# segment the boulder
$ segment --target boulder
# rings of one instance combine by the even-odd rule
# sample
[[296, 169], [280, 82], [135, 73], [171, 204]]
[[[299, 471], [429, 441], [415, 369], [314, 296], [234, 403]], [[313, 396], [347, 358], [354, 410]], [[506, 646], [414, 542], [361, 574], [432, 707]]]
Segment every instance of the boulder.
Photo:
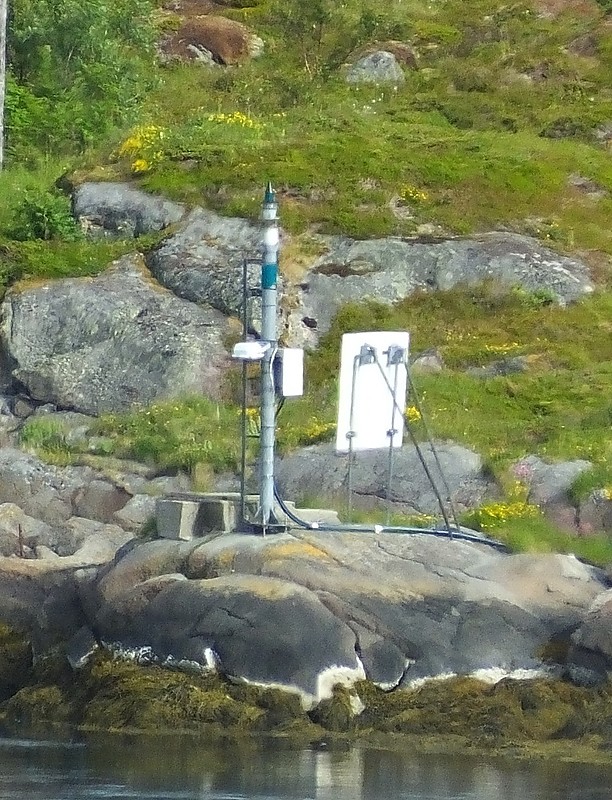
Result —
[[4, 557], [13, 555], [23, 558], [35, 557], [37, 553], [37, 548], [46, 544], [57, 536], [57, 531], [47, 524], [26, 514], [15, 503], [1, 503], [0, 508], [0, 554]]
[[571, 647], [568, 656], [568, 668], [570, 676], [579, 684], [588, 685], [594, 685], [605, 682], [612, 672], [612, 588], [596, 597], [583, 621], [573, 634]]
[[529, 502], [542, 506], [567, 503], [569, 490], [577, 478], [584, 472], [591, 468], [592, 464], [585, 460], [577, 460], [569, 462], [547, 463], [535, 455], [528, 455], [514, 464], [512, 468], [512, 473], [528, 486], [528, 498]]
[[584, 500], [580, 503], [578, 511], [578, 524], [580, 532], [584, 534], [597, 533], [601, 533], [612, 534], [612, 492], [608, 489], [600, 489], [594, 491]]
[[137, 237], [149, 233], [160, 231], [177, 222], [184, 216], [185, 211], [184, 207], [169, 200], [146, 193], [124, 183], [85, 182], [75, 189], [73, 195], [73, 214], [87, 234], [93, 236], [115, 236], [127, 238]]
[[442, 372], [445, 366], [442, 355], [438, 350], [434, 348], [419, 354], [413, 358], [411, 365], [412, 372], [423, 374], [429, 374]]
[[404, 82], [405, 76], [393, 53], [381, 49], [360, 58], [346, 69], [345, 80], [349, 83], [360, 84], [365, 83], [372, 84], [383, 84], [387, 83], [398, 84]]
[[121, 509], [116, 511], [113, 516], [112, 521], [123, 529], [128, 531], [137, 532], [141, 530], [145, 524], [155, 516], [156, 499], [153, 495], [139, 494], [131, 498]]
[[191, 17], [183, 20], [175, 32], [163, 38], [159, 45], [160, 52], [163, 60], [199, 61], [209, 65], [219, 64], [232, 66], [241, 64], [262, 54], [264, 47], [264, 41], [242, 23], [224, 17], [207, 15]]
[[131, 498], [129, 494], [123, 489], [106, 481], [95, 479], [77, 492], [73, 500], [73, 506], [77, 516], [108, 523], [112, 521], [116, 513], [123, 509]]
[[[336, 454], [331, 445], [323, 444], [303, 448], [283, 458], [279, 463], [276, 474], [282, 496], [293, 501], [302, 497], [333, 498], [345, 498], [348, 481], [348, 456]], [[483, 467], [482, 459], [475, 453], [454, 443], [436, 443], [436, 451], [455, 508], [459, 511], [475, 507], [497, 494], [496, 486]], [[440, 516], [440, 506], [414, 446], [405, 445], [395, 452], [394, 475], [390, 489], [389, 498], [397, 511]], [[387, 502], [388, 465], [388, 451], [363, 451], [355, 458], [352, 475], [353, 503], [363, 508]], [[421, 445], [424, 459], [448, 510], [447, 494], [442, 477], [429, 445]]]
[[[246, 257], [259, 257], [262, 235], [261, 227], [242, 219], [223, 217], [213, 212], [196, 208], [189, 216], [181, 230], [164, 241], [161, 246], [148, 255], [147, 262], [150, 269], [159, 282], [180, 297], [198, 304], [208, 304], [226, 314], [241, 315], [243, 288], [243, 262]], [[248, 282], [250, 287], [260, 286], [260, 268], [251, 264], [248, 270]]]
[[1, 308], [1, 332], [3, 343], [13, 362], [13, 374], [35, 399], [91, 415], [126, 410], [180, 394], [196, 393], [217, 394], [227, 361], [223, 338], [229, 326], [226, 318], [209, 306], [198, 307], [175, 297], [151, 280], [138, 255], [122, 258], [94, 279], [68, 279], [8, 292]]
[[[78, 570], [90, 570], [88, 580], [93, 580], [98, 567], [111, 560], [117, 550], [131, 538], [131, 534], [127, 533], [115, 526], [106, 526], [86, 520], [80, 521], [73, 519], [71, 523], [73, 528], [74, 542], [80, 541], [80, 546], [68, 556], [62, 557], [46, 545], [40, 545], [40, 558], [0, 557], [0, 619], [6, 624], [19, 630], [27, 630], [32, 636], [35, 655], [43, 653], [53, 646], [69, 640], [85, 621], [77, 574]], [[29, 521], [25, 519], [24, 524], [29, 525]]]
[[315, 345], [320, 335], [328, 330], [335, 314], [343, 304], [369, 299], [388, 304], [394, 303], [420, 290], [447, 290], [459, 285], [474, 285], [488, 280], [507, 287], [518, 286], [530, 292], [544, 291], [562, 305], [594, 291], [587, 267], [578, 260], [557, 254], [530, 237], [504, 232], [496, 232], [475, 237], [450, 239], [431, 242], [411, 241], [394, 238], [361, 241], [340, 237], [331, 237], [326, 240], [329, 251], [316, 260], [301, 283], [295, 308], [290, 312], [289, 325], [292, 341]]
[[202, 670], [215, 669], [228, 677], [299, 692], [306, 706], [330, 695], [334, 682], [350, 683], [364, 675], [387, 688], [427, 676], [488, 670], [503, 672], [542, 667], [541, 656], [550, 642], [566, 637], [580, 625], [596, 597], [606, 590], [602, 573], [570, 557], [550, 554], [509, 556], [487, 545], [426, 534], [368, 533], [347, 530], [340, 532], [293, 531], [266, 537], [231, 534], [190, 544], [165, 541], [138, 544], [119, 553], [97, 582], [87, 612], [88, 623], [113, 650], [132, 655], [143, 654], [162, 663], [199, 665]]
[[412, 70], [418, 69], [418, 55], [415, 49], [409, 43], [396, 40], [387, 40], [367, 44], [359, 48], [347, 59], [352, 63], [356, 63], [359, 59], [377, 52], [384, 52], [391, 53], [395, 58], [397, 63]]

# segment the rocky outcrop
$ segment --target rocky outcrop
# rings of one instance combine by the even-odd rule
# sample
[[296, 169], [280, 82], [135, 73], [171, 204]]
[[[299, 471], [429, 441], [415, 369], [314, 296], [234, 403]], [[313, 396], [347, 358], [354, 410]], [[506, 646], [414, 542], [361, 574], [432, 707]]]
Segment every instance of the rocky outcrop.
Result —
[[576, 300], [594, 289], [586, 266], [579, 261], [553, 252], [532, 238], [512, 233], [492, 233], [478, 237], [427, 242], [387, 239], [359, 241], [337, 237], [326, 240], [330, 250], [315, 262], [302, 282], [297, 307], [291, 311], [289, 326], [294, 340], [315, 345], [319, 335], [327, 331], [336, 312], [344, 304], [369, 299], [392, 304], [420, 290], [447, 290], [459, 285], [471, 285], [489, 281], [510, 287], [517, 286], [531, 292], [545, 292], [562, 304]]
[[112, 182], [105, 183], [95, 182], [85, 182], [77, 187], [73, 194], [73, 213], [85, 232], [92, 237], [111, 236], [130, 238], [162, 230], [181, 219], [185, 212], [184, 207], [169, 200], [146, 193], [134, 188], [128, 184]]
[[[35, 457], [11, 448], [2, 448], [0, 452], [0, 503], [16, 505], [26, 514], [51, 526], [61, 525], [74, 515], [78, 514], [77, 508], [88, 494], [90, 486], [97, 484], [98, 488], [105, 487], [106, 500], [110, 500], [111, 507], [119, 507], [122, 498], [124, 506], [129, 498], [123, 490], [118, 489], [113, 485], [100, 480], [94, 471], [86, 467], [73, 467], [59, 468], [45, 464]], [[102, 502], [98, 507], [102, 517], [106, 516], [107, 510]], [[92, 503], [88, 509], [95, 519], [95, 511]]]
[[[181, 230], [164, 241], [161, 246], [147, 256], [147, 262], [150, 269], [159, 282], [180, 297], [201, 304], [208, 304], [224, 313], [237, 316], [241, 313], [243, 289], [243, 262], [246, 257], [257, 258], [260, 254], [262, 233], [260, 227], [241, 219], [223, 217], [213, 212], [195, 208], [189, 216]], [[260, 282], [260, 268], [252, 264], [248, 269], [248, 287], [258, 286]]]
[[602, 573], [568, 555], [505, 555], [488, 546], [424, 535], [346, 533], [298, 532], [266, 537], [231, 535], [190, 543], [156, 541], [124, 550], [91, 588], [85, 607], [89, 625], [107, 645], [126, 654], [173, 664], [183, 662], [218, 671], [229, 678], [298, 691], [307, 705], [329, 694], [334, 683], [351, 682], [363, 675], [388, 688], [430, 675], [488, 670], [507, 671], [542, 667], [542, 656], [551, 640], [566, 639], [581, 624], [594, 599], [605, 590]]
[[353, 64], [347, 68], [344, 76], [347, 83], [362, 84], [383, 84], [387, 83], [398, 84], [405, 82], [405, 76], [393, 53], [381, 49], [360, 58]]
[[[281, 294], [288, 343], [296, 345], [315, 345], [343, 304], [370, 299], [393, 304], [419, 290], [442, 290], [489, 281], [510, 287], [517, 286], [528, 292], [540, 292], [562, 304], [573, 301], [594, 290], [587, 267], [579, 260], [557, 254], [533, 238], [506, 232], [494, 232], [471, 238], [438, 238], [430, 241], [393, 238], [359, 241], [342, 237], [319, 237], [326, 254], [312, 260], [300, 285]], [[258, 259], [261, 251], [261, 227], [244, 219], [223, 217], [211, 211], [196, 208], [182, 221], [182, 208], [172, 204], [167, 217], [161, 216], [155, 224], [141, 222], [139, 204], [148, 196], [121, 184], [82, 184], [75, 196], [75, 211], [86, 220], [88, 207], [106, 230], [116, 229], [118, 220], [129, 220], [121, 225], [129, 230], [154, 229], [181, 220], [181, 228], [147, 256], [148, 266], [159, 282], [181, 298], [210, 305], [225, 314], [239, 315], [242, 307], [242, 266], [245, 258]], [[247, 271], [249, 288], [259, 286], [259, 268], [252, 263]], [[103, 202], [86, 204], [87, 197], [96, 197], [96, 191], [110, 194], [107, 213]], [[255, 329], [259, 318], [258, 302], [252, 302], [252, 316]]]
[[197, 307], [174, 296], [152, 281], [138, 256], [126, 256], [94, 279], [68, 279], [8, 292], [1, 309], [3, 343], [11, 362], [13, 378], [36, 400], [93, 415], [132, 408], [136, 404], [145, 405], [157, 399], [193, 393], [215, 396], [219, 388], [227, 358], [223, 340], [228, 324], [227, 318], [209, 306]]
[[[287, 456], [279, 462], [276, 476], [282, 495], [290, 498], [311, 497], [344, 499], [347, 491], [348, 477], [348, 456], [337, 455], [330, 444], [306, 447]], [[497, 494], [496, 484], [483, 468], [482, 459], [475, 453], [454, 443], [437, 443], [436, 450], [443, 473], [442, 477], [429, 445], [421, 445], [424, 460], [440, 492], [448, 511], [448, 494], [444, 481], [449, 485], [451, 501], [457, 510], [473, 508]], [[439, 503], [414, 446], [406, 445], [396, 452], [389, 498], [396, 509], [405, 513], [440, 515]], [[388, 453], [382, 450], [361, 452], [353, 465], [352, 484], [354, 504], [363, 507], [387, 503], [388, 465]]]

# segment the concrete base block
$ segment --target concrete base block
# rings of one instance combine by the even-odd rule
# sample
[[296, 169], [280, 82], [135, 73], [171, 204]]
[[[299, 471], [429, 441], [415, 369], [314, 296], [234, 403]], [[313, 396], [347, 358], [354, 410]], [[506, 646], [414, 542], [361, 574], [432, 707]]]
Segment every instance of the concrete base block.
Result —
[[[163, 538], [186, 540], [197, 538], [212, 532], [231, 532], [237, 529], [240, 516], [240, 493], [228, 493], [180, 494], [169, 495], [158, 499], [156, 506], [157, 533]], [[252, 502], [251, 498], [247, 498], [247, 502]]]
[[[160, 537], [188, 541], [205, 535], [212, 532], [227, 533], [237, 531], [240, 518], [240, 493], [229, 493], [183, 494], [169, 495], [158, 499], [156, 505], [157, 530]], [[303, 522], [336, 525], [340, 524], [337, 512], [325, 509], [296, 509], [294, 503], [287, 501], [287, 505]], [[254, 520], [260, 499], [256, 496], [247, 496], [246, 501], [246, 518]], [[280, 523], [284, 521], [285, 515], [278, 506], [274, 511]]]

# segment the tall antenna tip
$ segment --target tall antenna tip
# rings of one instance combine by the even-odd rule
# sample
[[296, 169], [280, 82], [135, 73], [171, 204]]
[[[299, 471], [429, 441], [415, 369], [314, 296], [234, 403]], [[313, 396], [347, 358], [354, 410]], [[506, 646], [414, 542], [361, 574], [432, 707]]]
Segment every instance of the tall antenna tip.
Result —
[[268, 181], [265, 190], [264, 199], [264, 203], [275, 203], [276, 199], [274, 190], [270, 181]]

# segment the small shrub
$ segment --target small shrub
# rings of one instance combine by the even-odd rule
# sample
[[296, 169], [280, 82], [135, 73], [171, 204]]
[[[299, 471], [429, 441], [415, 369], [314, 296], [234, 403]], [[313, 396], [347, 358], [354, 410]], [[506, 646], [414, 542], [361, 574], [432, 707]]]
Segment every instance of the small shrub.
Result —
[[36, 191], [32, 190], [25, 193], [15, 210], [11, 234], [17, 241], [60, 239], [66, 241], [75, 241], [81, 237], [81, 233], [76, 222], [73, 218], [69, 199], [59, 192], [53, 191]]
[[584, 137], [589, 135], [592, 129], [592, 125], [589, 121], [579, 117], [562, 116], [549, 122], [540, 132], [540, 136], [544, 138], [558, 139]]
[[73, 459], [72, 452], [66, 441], [66, 432], [64, 426], [56, 421], [48, 419], [43, 416], [33, 418], [27, 421], [20, 431], [20, 443], [24, 448], [33, 450], [44, 461], [58, 465], [68, 465]]

